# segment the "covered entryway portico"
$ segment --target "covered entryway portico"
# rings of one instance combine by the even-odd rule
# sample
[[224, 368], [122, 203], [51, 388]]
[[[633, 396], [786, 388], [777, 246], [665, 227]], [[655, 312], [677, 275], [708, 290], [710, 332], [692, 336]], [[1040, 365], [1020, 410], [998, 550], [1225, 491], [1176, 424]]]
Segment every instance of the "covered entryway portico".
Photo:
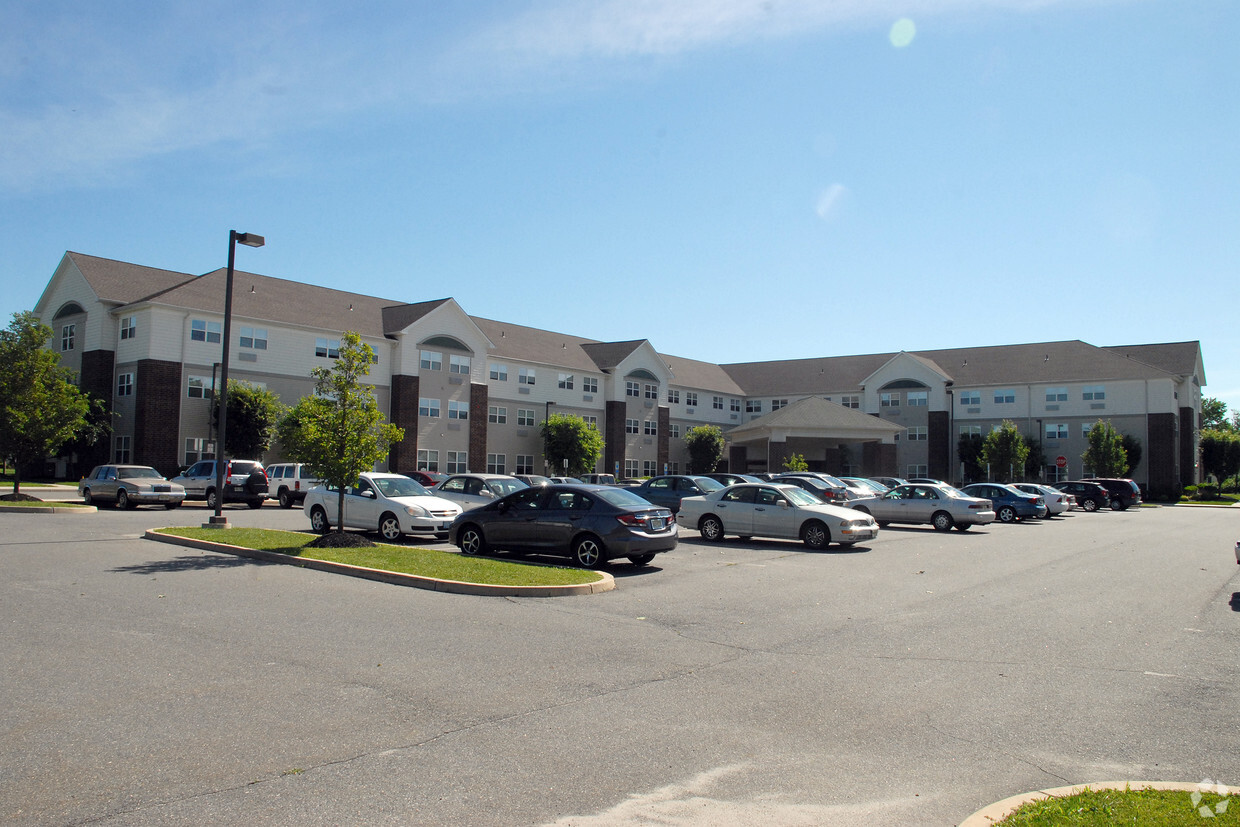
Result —
[[724, 435], [728, 442], [729, 471], [736, 473], [784, 470], [784, 462], [795, 453], [804, 456], [810, 470], [834, 474], [877, 475], [896, 475], [896, 437], [904, 428], [851, 408], [817, 397], [799, 400], [771, 413], [727, 431]]

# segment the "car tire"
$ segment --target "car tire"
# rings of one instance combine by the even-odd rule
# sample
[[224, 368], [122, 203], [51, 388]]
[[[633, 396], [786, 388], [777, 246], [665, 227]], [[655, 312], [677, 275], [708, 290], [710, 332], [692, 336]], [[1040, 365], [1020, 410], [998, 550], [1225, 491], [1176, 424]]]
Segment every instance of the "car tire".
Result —
[[721, 521], [716, 517], [712, 515], [708, 515], [702, 519], [699, 525], [699, 530], [702, 537], [707, 540], [713, 542], [721, 542], [724, 538], [724, 527]]
[[262, 507], [264, 503], [264, 499], [253, 499], [246, 502], [250, 509], [258, 509]]
[[942, 532], [950, 531], [954, 525], [954, 520], [950, 514], [945, 511], [939, 511], [932, 514], [931, 522], [935, 530]]
[[165, 510], [172, 510], [177, 509], [181, 504], [180, 500], [175, 502], [170, 502], [164, 503]]
[[217, 507], [217, 497], [214, 489], [208, 489], [205, 496], [207, 508], [213, 510]]
[[1081, 508], [1087, 512], [1096, 512], [1099, 507], [1098, 502], [1092, 498], [1088, 498], [1081, 501]]
[[86, 505], [95, 505], [92, 496], [91, 492], [89, 487], [82, 492], [83, 503]]
[[330, 529], [330, 523], [326, 511], [320, 506], [314, 506], [311, 510], [310, 515], [311, 527], [314, 532], [321, 534], [326, 534]]
[[830, 543], [830, 533], [826, 525], [819, 521], [814, 520], [804, 526], [801, 532], [801, 538], [804, 544], [808, 547], [815, 550], [825, 549]]
[[391, 542], [399, 540], [403, 535], [398, 518], [393, 514], [389, 512], [383, 514], [379, 522], [378, 531], [385, 541]]
[[644, 566], [649, 564], [655, 558], [655, 554], [651, 553], [636, 555], [632, 555], [628, 557], [629, 561], [636, 566]]
[[460, 532], [458, 536], [458, 545], [462, 553], [468, 555], [476, 555], [488, 553], [489, 547], [481, 530], [476, 525], [466, 525]]
[[602, 565], [605, 561], [604, 547], [600, 540], [592, 535], [587, 534], [577, 538], [572, 547], [572, 558], [575, 564], [583, 568], [594, 568]]
[[117, 507], [123, 509], [130, 510], [136, 508], [136, 503], [131, 500], [127, 492], [123, 488], [117, 492]]
[[256, 470], [248, 474], [245, 484], [246, 491], [253, 495], [262, 494], [266, 493], [268, 482], [267, 478], [264, 472]]
[[1116, 497], [1111, 499], [1110, 504], [1110, 508], [1114, 511], [1119, 511], [1126, 510], [1126, 506], [1120, 498]]
[[963, 532], [968, 531], [972, 526], [972, 524], [964, 523], [958, 523], [954, 526], [958, 531]]
[[1011, 506], [1002, 506], [997, 513], [997, 518], [1000, 522], [1007, 523], [1013, 523], [1017, 521], [1017, 515], [1015, 509]]
[[292, 508], [294, 504], [293, 497], [287, 488], [281, 488], [278, 494], [278, 501], [281, 508], [288, 509]]

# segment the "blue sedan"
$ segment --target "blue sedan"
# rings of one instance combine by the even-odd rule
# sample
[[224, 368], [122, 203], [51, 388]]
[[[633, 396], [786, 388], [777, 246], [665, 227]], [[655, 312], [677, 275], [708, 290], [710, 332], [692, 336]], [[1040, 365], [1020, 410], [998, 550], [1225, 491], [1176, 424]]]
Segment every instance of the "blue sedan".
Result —
[[1008, 485], [992, 483], [977, 483], [965, 487], [963, 491], [971, 496], [988, 499], [992, 501], [998, 522], [1011, 523], [1023, 518], [1044, 518], [1048, 512], [1044, 497], [1023, 492]]

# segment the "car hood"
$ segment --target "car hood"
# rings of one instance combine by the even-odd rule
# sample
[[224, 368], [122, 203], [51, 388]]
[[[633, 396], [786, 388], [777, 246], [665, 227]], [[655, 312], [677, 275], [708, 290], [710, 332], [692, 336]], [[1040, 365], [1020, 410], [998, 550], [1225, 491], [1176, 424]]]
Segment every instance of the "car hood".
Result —
[[417, 506], [430, 511], [460, 511], [460, 504], [440, 496], [420, 495], [413, 496], [407, 496], [388, 498], [388, 502], [403, 506], [408, 505]]

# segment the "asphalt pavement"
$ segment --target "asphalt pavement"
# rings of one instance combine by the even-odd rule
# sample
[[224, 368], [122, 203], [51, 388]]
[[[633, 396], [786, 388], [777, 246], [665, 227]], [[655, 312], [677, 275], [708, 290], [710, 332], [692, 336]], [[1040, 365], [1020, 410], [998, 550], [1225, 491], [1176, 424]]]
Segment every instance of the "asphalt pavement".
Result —
[[[461, 596], [393, 586], [144, 541], [147, 527], [205, 522], [201, 504], [174, 510], [103, 511], [91, 516], [0, 514], [3, 622], [0, 650], [0, 821], [15, 824], [177, 825], [181, 824], [676, 825], [952, 825], [989, 803], [1025, 791], [1104, 779], [1240, 782], [1240, 569], [1233, 555], [1240, 519], [1235, 509], [1144, 508], [942, 534], [919, 527], [885, 529], [870, 546], [815, 552], [782, 540], [707, 544], [691, 536], [649, 568], [612, 564], [617, 590], [592, 596], [525, 599]], [[233, 524], [305, 529], [300, 511], [229, 509]]]

